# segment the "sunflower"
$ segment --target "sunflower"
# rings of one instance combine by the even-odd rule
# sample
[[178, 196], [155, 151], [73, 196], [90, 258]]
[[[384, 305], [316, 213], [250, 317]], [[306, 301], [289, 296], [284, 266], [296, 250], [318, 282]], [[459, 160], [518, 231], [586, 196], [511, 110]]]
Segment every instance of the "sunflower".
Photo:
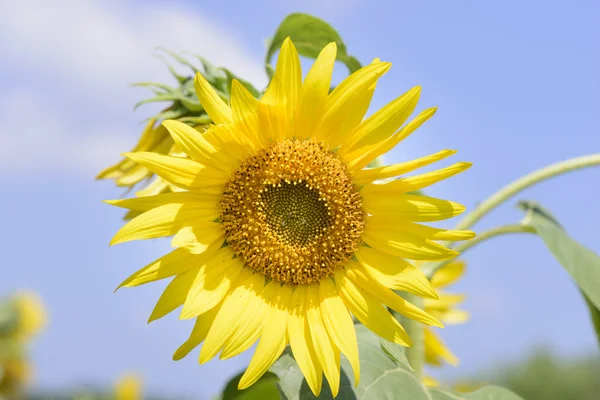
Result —
[[[455, 308], [458, 305], [464, 301], [464, 295], [438, 291], [438, 299], [429, 298], [424, 300], [424, 307], [427, 312], [445, 324], [460, 324], [466, 322], [469, 317], [468, 312]], [[449, 350], [440, 337], [433, 332], [431, 328], [425, 328], [425, 354], [426, 362], [430, 365], [439, 367], [445, 362], [455, 367], [458, 363], [458, 358]], [[455, 261], [447, 264], [437, 271], [432, 277], [431, 282], [436, 290], [443, 288], [453, 283], [464, 274], [466, 264], [462, 261]], [[437, 382], [432, 377], [425, 377], [425, 383], [431, 386], [437, 386]]]
[[435, 241], [472, 239], [473, 232], [438, 229], [420, 223], [447, 219], [464, 212], [464, 206], [450, 201], [410, 194], [467, 169], [471, 164], [461, 163], [420, 175], [379, 183], [452, 155], [454, 151], [446, 150], [407, 162], [369, 169], [364, 168], [405, 138], [435, 113], [435, 108], [427, 109], [402, 127], [416, 106], [421, 88], [415, 87], [363, 121], [378, 79], [389, 70], [391, 64], [377, 60], [349, 76], [330, 93], [331, 78], [337, 50], [335, 42], [324, 47], [303, 81], [298, 53], [289, 38], [283, 43], [272, 81], [259, 101], [237, 81], [232, 82], [231, 105], [224, 102], [200, 73], [195, 76], [197, 96], [215, 124], [202, 133], [177, 120], [162, 122], [189, 159], [145, 152], [125, 154], [131, 160], [149, 169], [167, 182], [184, 191], [140, 198], [107, 201], [114, 205], [143, 213], [120, 228], [110, 244], [174, 235], [171, 243], [175, 250], [131, 275], [120, 286], [135, 286], [173, 276], [150, 316], [150, 322], [182, 306], [181, 319], [197, 319], [189, 338], [173, 355], [180, 360], [203, 341], [198, 362], [203, 363], [220, 354], [221, 359], [233, 357], [259, 342], [239, 385], [240, 390], [249, 387], [267, 371], [288, 344], [314, 395], [320, 394], [324, 374], [335, 397], [339, 389], [341, 352], [349, 359], [357, 385], [360, 377], [357, 341], [352, 316], [383, 338], [408, 347], [411, 338], [386, 307], [427, 325], [442, 326], [437, 319], [394, 293], [396, 289], [427, 297], [437, 296], [426, 278], [409, 260], [445, 260], [458, 254]]

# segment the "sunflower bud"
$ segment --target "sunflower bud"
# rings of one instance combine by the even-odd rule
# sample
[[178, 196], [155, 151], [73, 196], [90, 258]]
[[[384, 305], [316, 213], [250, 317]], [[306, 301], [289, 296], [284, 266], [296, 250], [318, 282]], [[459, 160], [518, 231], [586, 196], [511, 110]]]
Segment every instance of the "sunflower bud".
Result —
[[[231, 90], [232, 79], [235, 79], [244, 85], [255, 97], [260, 93], [249, 83], [241, 79], [225, 68], [215, 67], [203, 57], [196, 55], [190, 55], [200, 61], [202, 68], [198, 67], [187, 59], [177, 54], [164, 49], [157, 49], [169, 56], [179, 64], [191, 70], [192, 75], [180, 75], [165, 58], [159, 55], [171, 73], [178, 83], [176, 87], [161, 83], [153, 82], [143, 82], [137, 83], [131, 86], [149, 88], [155, 95], [137, 103], [133, 109], [137, 109], [141, 105], [158, 102], [169, 102], [170, 105], [154, 116], [150, 117], [142, 132], [138, 142], [131, 151], [136, 152], [152, 152], [165, 155], [188, 157], [176, 145], [167, 130], [162, 126], [161, 122], [166, 119], [181, 121], [191, 126], [200, 132], [204, 132], [212, 121], [199, 101], [194, 86], [194, 77], [199, 71], [215, 89], [216, 93], [225, 101], [229, 101]], [[127, 193], [137, 187], [136, 196], [141, 197], [166, 193], [178, 190], [171, 185], [157, 176], [145, 167], [129, 159], [124, 158], [117, 163], [106, 168], [97, 175], [96, 179], [109, 179], [114, 180], [116, 186], [126, 188]], [[130, 211], [125, 215], [124, 219], [131, 219], [140, 213], [136, 211]]]

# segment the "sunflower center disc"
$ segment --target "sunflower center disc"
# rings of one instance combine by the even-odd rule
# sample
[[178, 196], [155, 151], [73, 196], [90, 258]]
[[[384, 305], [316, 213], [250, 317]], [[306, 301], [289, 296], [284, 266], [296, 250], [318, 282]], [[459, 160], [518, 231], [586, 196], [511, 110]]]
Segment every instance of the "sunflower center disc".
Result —
[[225, 186], [221, 202], [221, 217], [228, 243], [246, 265], [270, 278], [293, 285], [315, 282], [334, 273], [337, 268], [345, 264], [359, 245], [364, 226], [364, 215], [360, 196], [345, 165], [324, 145], [312, 140], [284, 140], [246, 159], [232, 175], [230, 180]]
[[260, 208], [264, 211], [266, 221], [270, 228], [279, 235], [282, 240], [291, 244], [304, 246], [326, 233], [331, 221], [327, 205], [322, 200], [318, 192], [306, 186], [283, 182], [275, 187], [265, 190], [261, 196]]

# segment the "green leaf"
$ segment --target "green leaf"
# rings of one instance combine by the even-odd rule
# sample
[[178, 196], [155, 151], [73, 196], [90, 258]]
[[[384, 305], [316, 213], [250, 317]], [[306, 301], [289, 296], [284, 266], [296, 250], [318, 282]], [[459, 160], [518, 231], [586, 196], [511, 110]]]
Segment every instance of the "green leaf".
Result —
[[[393, 399], [430, 400], [427, 390], [408, 368], [402, 347], [390, 342], [382, 342], [380, 338], [371, 332], [364, 325], [355, 325], [358, 342], [360, 358], [361, 378], [359, 386], [354, 389], [354, 381], [353, 372], [348, 361], [342, 357], [340, 390], [336, 399], [343, 400], [378, 400]], [[271, 371], [279, 377], [278, 385], [283, 398], [287, 400], [306, 400], [315, 398], [291, 354], [288, 350], [272, 367]], [[322, 391], [318, 399], [331, 399], [331, 392], [329, 386], [324, 379]], [[385, 343], [384, 349], [381, 344]]]
[[225, 78], [222, 72], [211, 63], [207, 59], [202, 56], [198, 55], [199, 54], [189, 53], [198, 59], [202, 64], [204, 70], [202, 74], [208, 81], [212, 83], [217, 80], [221, 80]]
[[148, 119], [164, 120], [167, 119], [178, 119], [187, 115], [190, 112], [185, 107], [181, 106], [175, 106], [159, 113]]
[[585, 300], [589, 310], [591, 319], [597, 336], [598, 342], [600, 345], [600, 309], [596, 308], [590, 301], [586, 295], [582, 293], [582, 294]]
[[382, 338], [380, 338], [380, 345], [382, 349], [385, 353], [396, 361], [408, 368], [408, 369], [413, 370], [406, 356], [404, 347], [392, 342]]
[[157, 47], [156, 49], [164, 52], [170, 56], [181, 64], [186, 66], [190, 68], [194, 73], [198, 71], [197, 67], [189, 62], [187, 59], [172, 51], [162, 47]]
[[[529, 201], [522, 201], [518, 205], [528, 213], [522, 223], [533, 226], [554, 256], [567, 271], [578, 285], [587, 301], [593, 318], [597, 318], [600, 309], [600, 257], [592, 251], [572, 239], [551, 214], [537, 203]], [[596, 319], [594, 323], [599, 337], [598, 324]]]
[[430, 388], [429, 390], [431, 399], [434, 400], [464, 400], [464, 398], [457, 394], [452, 393], [448, 391], [437, 388]]
[[146, 87], [162, 89], [165, 92], [171, 92], [177, 89], [175, 89], [175, 88], [166, 84], [161, 83], [157, 82], [138, 82], [130, 85], [133, 87]]
[[222, 71], [226, 74], [227, 78], [227, 85], [226, 87], [227, 93], [231, 93], [232, 80], [235, 79], [241, 83], [256, 99], [260, 96], [260, 92], [249, 82], [233, 74], [230, 70], [226, 68], [221, 67], [217, 69]]
[[307, 14], [299, 13], [294, 13], [289, 15], [283, 20], [269, 44], [268, 50], [266, 56], [266, 64], [270, 64], [272, 58], [276, 51], [280, 49], [284, 41], [287, 37], [291, 38], [299, 54], [311, 58], [315, 59], [323, 48], [330, 42], [336, 42], [337, 46], [337, 59], [345, 63], [351, 74], [362, 67], [360, 63], [356, 58], [349, 55], [342, 39], [337, 31], [330, 25], [326, 22], [316, 17]]
[[188, 78], [188, 77], [181, 75], [175, 71], [175, 70], [162, 55], [155, 55], [155, 57], [159, 58], [165, 64], [172, 75], [176, 78], [179, 83], [181, 83], [185, 82]]
[[273, 77], [275, 72], [275, 68], [270, 64], [266, 63], [265, 66], [267, 74], [270, 81]]
[[177, 101], [181, 99], [181, 95], [180, 94], [176, 92], [171, 92], [173, 93], [167, 93], [158, 95], [154, 97], [145, 99], [138, 102], [134, 105], [134, 110], [145, 104], [147, 104], [155, 102], [164, 102]]
[[280, 399], [279, 393], [276, 382], [278, 378], [275, 374], [268, 372], [258, 380], [258, 381], [248, 388], [244, 390], [238, 390], [238, 384], [243, 374], [243, 373], [238, 374], [228, 382], [221, 396], [221, 400], [276, 400]]
[[520, 396], [509, 390], [498, 386], [490, 385], [479, 389], [469, 393], [462, 395], [465, 400], [523, 400]]

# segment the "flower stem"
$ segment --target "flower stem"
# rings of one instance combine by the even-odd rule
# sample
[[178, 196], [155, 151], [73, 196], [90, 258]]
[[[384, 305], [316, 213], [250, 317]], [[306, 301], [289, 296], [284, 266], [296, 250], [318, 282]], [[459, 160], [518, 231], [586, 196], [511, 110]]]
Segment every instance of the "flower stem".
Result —
[[489, 212], [503, 203], [516, 194], [529, 187], [544, 180], [575, 170], [592, 166], [600, 165], [600, 154], [595, 154], [579, 157], [567, 160], [550, 165], [537, 170], [521, 178], [514, 181], [503, 188], [478, 205], [475, 209], [461, 220], [457, 225], [455, 229], [468, 229]]
[[[406, 349], [406, 355], [410, 365], [413, 368], [415, 376], [421, 381], [423, 377], [423, 370], [425, 359], [424, 328], [423, 324], [407, 317], [403, 316], [399, 318], [412, 342], [412, 345]], [[412, 303], [419, 308], [423, 308], [423, 299], [419, 296], [408, 293], [402, 293], [402, 296], [408, 301]]]
[[[528, 233], [535, 234], [536, 232], [532, 226], [520, 224], [511, 224], [497, 227], [483, 232], [479, 234], [474, 238], [455, 247], [454, 250], [462, 254], [471, 248], [489, 239], [499, 236], [516, 233]], [[449, 260], [445, 260], [437, 263], [429, 263], [422, 265], [421, 270], [430, 278], [434, 272], [453, 261], [453, 259]]]
[[[521, 191], [540, 182], [562, 174], [582, 168], [600, 165], [600, 153], [575, 158], [556, 163], [542, 168], [520, 178], [507, 185], [479, 204], [473, 211], [468, 214], [456, 225], [455, 229], [460, 230], [468, 229], [491, 211]], [[513, 231], [508, 232], [490, 230], [483, 238], [476, 238], [460, 246], [455, 247], [457, 251], [464, 250], [488, 238], [506, 233], [517, 233]], [[440, 268], [448, 263], [448, 260], [443, 262], [433, 262], [422, 265], [422, 269], [429, 278]], [[441, 243], [448, 247], [453, 247], [451, 242]], [[520, 225], [514, 225], [511, 227], [516, 227]], [[499, 229], [503, 229], [507, 227], [500, 227]], [[522, 232], [519, 227], [517, 231]]]

